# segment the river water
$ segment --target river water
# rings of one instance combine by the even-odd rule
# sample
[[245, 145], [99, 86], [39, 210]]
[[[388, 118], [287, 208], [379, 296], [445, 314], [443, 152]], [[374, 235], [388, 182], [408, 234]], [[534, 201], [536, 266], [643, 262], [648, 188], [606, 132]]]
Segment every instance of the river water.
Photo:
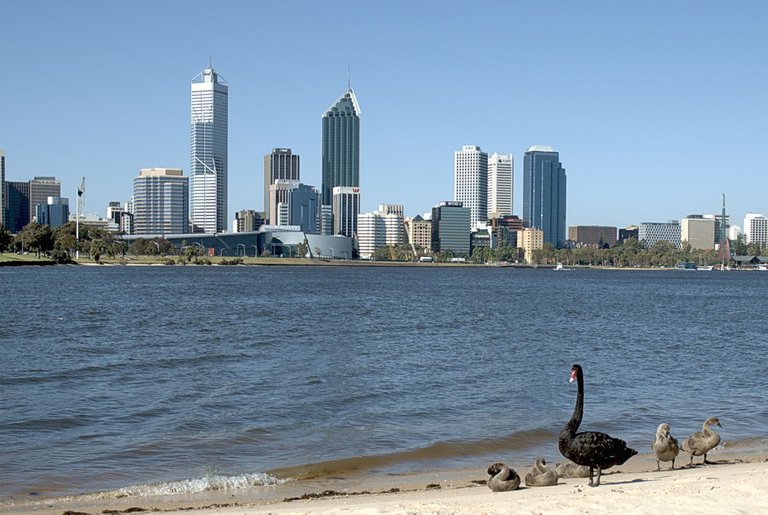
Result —
[[583, 428], [608, 432], [645, 453], [659, 423], [668, 422], [679, 439], [697, 430], [708, 416], [720, 416], [724, 441], [764, 446], [768, 438], [767, 292], [768, 272], [545, 270], [486, 267], [450, 268], [425, 265], [411, 268], [357, 267], [82, 267], [73, 266], [0, 268], [0, 501], [110, 491], [138, 495], [223, 488], [267, 488], [281, 478], [377, 471], [383, 473], [487, 465], [488, 460], [543, 456], [558, 461], [557, 434], [571, 414], [577, 388], [567, 380], [573, 362], [585, 367], [586, 398]]

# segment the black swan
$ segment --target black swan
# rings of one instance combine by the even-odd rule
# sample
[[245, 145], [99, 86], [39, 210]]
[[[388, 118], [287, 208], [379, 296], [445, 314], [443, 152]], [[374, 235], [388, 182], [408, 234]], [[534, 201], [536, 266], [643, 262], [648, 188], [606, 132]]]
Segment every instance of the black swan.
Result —
[[[599, 487], [602, 470], [625, 463], [629, 458], [637, 454], [636, 450], [628, 447], [624, 441], [600, 432], [576, 432], [581, 424], [583, 413], [584, 383], [582, 367], [576, 363], [571, 369], [570, 382], [578, 381], [578, 390], [576, 402], [572, 417], [562, 430], [559, 436], [559, 449], [562, 455], [579, 465], [588, 466], [590, 470], [590, 476], [589, 486]], [[593, 482], [593, 470], [597, 469], [597, 480]]]
[[542, 457], [535, 460], [534, 465], [526, 475], [524, 479], [526, 486], [534, 487], [545, 486], [552, 486], [557, 484], [558, 476], [555, 470], [546, 466], [546, 462]]
[[503, 492], [515, 490], [520, 486], [520, 477], [514, 470], [509, 468], [505, 463], [498, 462], [489, 466], [487, 471], [491, 476], [487, 483], [488, 487], [495, 492]]
[[663, 423], [658, 426], [655, 439], [650, 448], [653, 450], [656, 457], [657, 465], [657, 470], [660, 470], [660, 461], [672, 461], [671, 469], [674, 469], [675, 460], [680, 450], [677, 439], [671, 436], [669, 424]]
[[707, 453], [716, 447], [720, 442], [720, 435], [708, 428], [714, 424], [722, 428], [718, 417], [711, 417], [704, 422], [702, 431], [694, 433], [685, 439], [682, 444], [683, 450], [690, 454], [690, 459], [689, 466], [693, 465], [693, 457], [703, 455], [704, 459], [703, 463], [712, 463], [707, 461]]

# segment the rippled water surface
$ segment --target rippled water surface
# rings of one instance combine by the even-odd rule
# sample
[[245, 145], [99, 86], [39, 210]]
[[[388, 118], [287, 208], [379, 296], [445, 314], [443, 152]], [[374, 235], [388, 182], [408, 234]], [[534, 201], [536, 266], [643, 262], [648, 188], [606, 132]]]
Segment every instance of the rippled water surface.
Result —
[[608, 431], [645, 453], [659, 422], [669, 422], [678, 438], [695, 431], [711, 414], [720, 416], [725, 441], [768, 437], [768, 370], [767, 273], [749, 272], [526, 270], [503, 268], [223, 267], [58, 267], [0, 269], [0, 349], [0, 500], [122, 489], [151, 484], [160, 489], [188, 488], [192, 479], [234, 486], [269, 484], [279, 477], [344, 472], [362, 466], [384, 471], [472, 465], [493, 457], [546, 455], [557, 460], [557, 433], [570, 416], [576, 392], [567, 380], [572, 362], [582, 363], [586, 375], [585, 428]]

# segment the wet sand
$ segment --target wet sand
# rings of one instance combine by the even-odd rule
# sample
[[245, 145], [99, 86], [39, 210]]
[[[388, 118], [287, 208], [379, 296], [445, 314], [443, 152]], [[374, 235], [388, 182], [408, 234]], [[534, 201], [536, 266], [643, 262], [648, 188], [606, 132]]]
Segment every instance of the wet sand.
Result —
[[[701, 458], [696, 458], [694, 467], [687, 467], [689, 456], [681, 452], [673, 471], [666, 462], [658, 472], [654, 458], [649, 453], [636, 456], [626, 464], [605, 472], [599, 488], [590, 488], [585, 478], [561, 478], [556, 486], [535, 488], [522, 487], [512, 492], [493, 493], [485, 484], [487, 464], [471, 470], [444, 470], [402, 475], [366, 475], [294, 481], [275, 486], [157, 497], [117, 497], [98, 494], [56, 499], [44, 499], [0, 505], [0, 513], [37, 514], [91, 513], [100, 514], [155, 512], [202, 515], [256, 513], [589, 513], [768, 513], [768, 455], [764, 450], [752, 452], [741, 450], [718, 450], [710, 454], [711, 465], [700, 465]], [[522, 477], [530, 464], [513, 464]]]

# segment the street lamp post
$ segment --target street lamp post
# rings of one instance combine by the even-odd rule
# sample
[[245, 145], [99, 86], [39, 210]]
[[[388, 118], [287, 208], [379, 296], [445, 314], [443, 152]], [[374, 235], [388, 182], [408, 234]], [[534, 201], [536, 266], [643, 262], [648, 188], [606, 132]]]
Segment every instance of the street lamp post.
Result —
[[245, 256], [245, 245], [243, 244], [237, 244], [237, 252], [238, 256], [241, 255], [240, 252], [240, 247], [242, 247], [243, 251], [242, 256]]
[[257, 256], [257, 253], [258, 249], [257, 245], [251, 245], [254, 249], [254, 258], [258, 257]]

